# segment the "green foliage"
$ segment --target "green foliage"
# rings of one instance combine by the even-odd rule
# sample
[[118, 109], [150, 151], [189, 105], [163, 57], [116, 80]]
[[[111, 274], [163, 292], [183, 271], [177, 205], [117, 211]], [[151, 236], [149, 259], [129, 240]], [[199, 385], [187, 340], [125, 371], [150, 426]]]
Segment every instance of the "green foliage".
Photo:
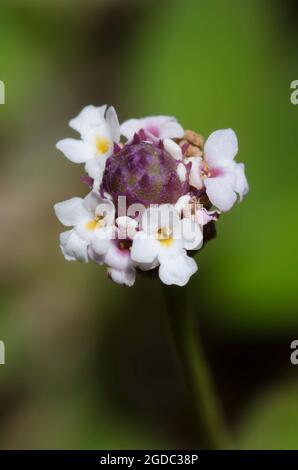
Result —
[[237, 448], [244, 449], [255, 449], [259, 450], [266, 449], [274, 449], [278, 450], [297, 449], [297, 436], [298, 404], [297, 400], [298, 390], [298, 386], [297, 382], [292, 382], [276, 388], [272, 390], [263, 391], [262, 393], [248, 409], [244, 418], [237, 430]]
[[167, 1], [159, 11], [159, 22], [149, 18], [146, 27], [140, 31], [135, 52], [131, 58], [129, 81], [135, 104], [131, 114], [145, 114], [156, 113], [177, 115], [186, 127], [193, 128], [206, 136], [217, 128], [234, 127], [239, 137], [239, 161], [245, 162], [251, 191], [243, 203], [218, 222], [218, 239], [198, 254], [199, 272], [192, 283], [193, 293], [197, 295], [198, 309], [211, 311], [211, 321], [221, 322], [237, 329], [267, 329], [270, 320], [270, 331], [298, 324], [296, 312], [297, 299], [295, 286], [296, 282], [297, 253], [294, 240], [298, 225], [293, 216], [297, 194], [295, 176], [297, 166], [295, 133], [298, 109], [290, 103], [290, 82], [298, 73], [297, 57], [286, 55], [288, 44], [276, 25], [278, 11], [271, 2], [269, 16], [267, 2], [248, 1], [236, 2], [229, 0], [224, 1], [190, 0], [186, 2], [173, 1], [169, 10]]

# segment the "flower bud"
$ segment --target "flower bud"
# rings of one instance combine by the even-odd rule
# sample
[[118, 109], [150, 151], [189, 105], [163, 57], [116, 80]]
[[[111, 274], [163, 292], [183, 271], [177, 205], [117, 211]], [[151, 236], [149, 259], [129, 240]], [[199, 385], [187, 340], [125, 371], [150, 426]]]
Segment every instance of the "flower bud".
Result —
[[[110, 193], [116, 205], [119, 196], [126, 196], [126, 201], [128, 206], [134, 203], [143, 204], [146, 208], [151, 204], [162, 204], [167, 203], [174, 204], [181, 196], [186, 194], [189, 190], [188, 175], [189, 177], [190, 166], [172, 157], [165, 149], [161, 142], [157, 144], [143, 140], [136, 134], [132, 142], [127, 144], [121, 149], [108, 158], [101, 186], [101, 193]], [[181, 172], [181, 165], [184, 165], [186, 171]]]

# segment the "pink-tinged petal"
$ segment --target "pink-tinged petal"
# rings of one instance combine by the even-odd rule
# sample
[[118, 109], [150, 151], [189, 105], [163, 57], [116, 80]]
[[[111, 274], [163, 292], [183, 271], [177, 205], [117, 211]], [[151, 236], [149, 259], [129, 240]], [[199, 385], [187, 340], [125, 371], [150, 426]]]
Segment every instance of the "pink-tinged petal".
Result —
[[83, 198], [75, 197], [68, 200], [58, 203], [54, 204], [54, 210], [57, 217], [62, 224], [66, 226], [73, 226], [89, 217], [88, 211], [84, 208]]
[[85, 134], [89, 132], [92, 128], [97, 127], [101, 125], [105, 122], [105, 114], [107, 106], [105, 105], [100, 107], [96, 107], [92, 105], [88, 105], [81, 111], [77, 117], [73, 119], [69, 122], [69, 126], [81, 134]]
[[195, 219], [198, 224], [202, 226], [203, 226], [210, 222], [210, 221], [214, 221], [218, 220], [219, 216], [219, 213], [216, 211], [208, 211], [204, 208], [200, 208], [202, 209], [197, 210], [195, 215]]
[[190, 278], [198, 269], [196, 263], [194, 259], [189, 257], [184, 253], [174, 258], [170, 258], [162, 262], [159, 268], [159, 276], [162, 282], [168, 285], [175, 285], [182, 286], [186, 285]]
[[135, 269], [131, 268], [131, 269], [124, 270], [120, 270], [112, 268], [108, 268], [107, 272], [110, 279], [114, 281], [115, 283], [129, 287], [133, 286], [135, 282], [136, 276], [136, 274]]
[[236, 155], [238, 151], [238, 142], [237, 137], [235, 133], [232, 129], [226, 129], [222, 130], [218, 130], [212, 133], [208, 138], [206, 142], [204, 147], [205, 159], [209, 166], [211, 167], [219, 165], [224, 162], [233, 160]]
[[117, 240], [110, 240], [109, 248], [107, 252], [104, 256], [104, 262], [107, 266], [115, 269], [124, 270], [129, 269], [133, 264], [131, 258], [129, 249], [123, 249], [119, 248], [119, 244], [118, 244]]
[[205, 181], [206, 192], [212, 204], [220, 210], [224, 212], [229, 211], [232, 207], [236, 201], [237, 197], [235, 191], [234, 193], [233, 187], [227, 178], [223, 177], [210, 178], [206, 178]]
[[161, 139], [170, 138], [181, 138], [184, 133], [182, 126], [178, 123], [174, 117], [168, 116], [149, 116], [149, 117], [137, 119], [131, 119], [123, 123], [120, 127], [121, 134], [125, 136], [129, 141], [133, 138], [135, 133], [137, 133], [140, 129], [144, 129], [149, 138], [154, 141]]
[[75, 163], [85, 163], [90, 159], [94, 157], [94, 149], [88, 144], [82, 141], [68, 138], [60, 141], [56, 144], [56, 148], [62, 152], [69, 160]]
[[142, 123], [146, 133], [153, 139], [151, 140], [160, 139], [164, 139], [171, 138], [169, 139], [178, 138], [182, 138], [184, 134], [184, 131], [182, 127], [177, 121], [174, 117], [168, 116], [152, 116], [142, 119]]
[[120, 127], [116, 111], [115, 111], [114, 107], [111, 106], [107, 108], [106, 115], [106, 120], [113, 142], [119, 142], [120, 140]]
[[88, 262], [88, 256], [87, 252], [88, 242], [82, 239], [76, 234], [75, 230], [70, 230], [60, 234], [60, 247], [63, 254], [66, 260], [71, 261], [80, 261], [85, 263]]
[[245, 174], [245, 167], [243, 163], [240, 163], [236, 165], [236, 180], [234, 189], [239, 195], [240, 200], [241, 202], [243, 198], [249, 191], [249, 187]]

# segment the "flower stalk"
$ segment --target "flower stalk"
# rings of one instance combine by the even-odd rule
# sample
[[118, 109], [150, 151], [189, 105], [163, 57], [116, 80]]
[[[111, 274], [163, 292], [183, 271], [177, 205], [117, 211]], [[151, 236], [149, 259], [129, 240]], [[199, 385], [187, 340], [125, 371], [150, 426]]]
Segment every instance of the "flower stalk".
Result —
[[163, 288], [168, 311], [168, 317], [179, 360], [184, 376], [187, 385], [196, 422], [197, 431], [202, 440], [202, 432], [204, 440], [203, 445], [209, 449], [221, 449], [226, 448], [229, 440], [224, 424], [220, 404], [214, 388], [205, 356], [195, 324], [193, 312], [189, 307], [187, 296], [187, 289], [174, 286], [168, 286]]

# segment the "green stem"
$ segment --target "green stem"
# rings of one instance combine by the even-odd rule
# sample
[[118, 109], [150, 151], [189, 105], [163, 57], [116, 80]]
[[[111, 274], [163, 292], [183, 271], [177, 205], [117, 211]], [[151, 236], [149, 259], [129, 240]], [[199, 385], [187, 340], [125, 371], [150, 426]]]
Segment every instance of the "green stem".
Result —
[[213, 388], [212, 382], [198, 334], [196, 330], [192, 311], [189, 307], [187, 299], [187, 289], [174, 286], [165, 286], [164, 291], [168, 308], [169, 319], [178, 354], [192, 401], [194, 414], [196, 415], [198, 427], [203, 431], [205, 439], [205, 445], [209, 448], [219, 449], [227, 447], [227, 435], [223, 423], [222, 415], [218, 400]]

